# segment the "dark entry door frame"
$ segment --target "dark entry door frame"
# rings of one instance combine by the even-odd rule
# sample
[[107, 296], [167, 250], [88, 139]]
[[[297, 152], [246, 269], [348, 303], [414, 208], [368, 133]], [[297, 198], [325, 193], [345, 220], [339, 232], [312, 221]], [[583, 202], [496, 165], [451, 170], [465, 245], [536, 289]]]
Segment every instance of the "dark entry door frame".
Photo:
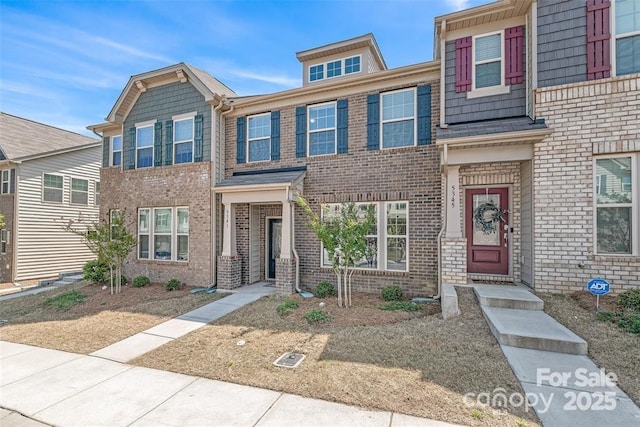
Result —
[[266, 245], [265, 252], [266, 256], [265, 269], [266, 279], [276, 279], [276, 259], [280, 257], [282, 229], [282, 217], [266, 217], [266, 235], [265, 241]]

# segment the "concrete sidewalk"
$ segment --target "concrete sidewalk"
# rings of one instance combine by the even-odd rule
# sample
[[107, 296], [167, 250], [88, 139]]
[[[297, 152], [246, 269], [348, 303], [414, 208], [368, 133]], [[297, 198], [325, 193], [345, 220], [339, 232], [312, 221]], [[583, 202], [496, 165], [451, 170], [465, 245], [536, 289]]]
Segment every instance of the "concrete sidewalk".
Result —
[[[450, 424], [388, 412], [367, 410], [361, 408], [267, 390], [141, 367], [136, 367], [96, 357], [71, 353], [0, 341], [0, 408], [0, 424], [7, 425], [38, 426], [38, 422], [60, 426], [251, 426], [326, 426], [365, 427], [452, 426]], [[17, 412], [29, 418], [21, 417]]]

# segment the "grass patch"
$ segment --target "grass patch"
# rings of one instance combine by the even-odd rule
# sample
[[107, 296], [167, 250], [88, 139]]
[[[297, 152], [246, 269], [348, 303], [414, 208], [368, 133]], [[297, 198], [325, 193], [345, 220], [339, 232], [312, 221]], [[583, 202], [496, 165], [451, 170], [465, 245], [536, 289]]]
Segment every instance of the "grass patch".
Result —
[[330, 323], [332, 319], [330, 315], [324, 311], [317, 309], [313, 309], [304, 314], [304, 316], [307, 321], [311, 324]]
[[280, 316], [286, 316], [292, 313], [294, 309], [295, 311], [299, 306], [296, 302], [289, 298], [287, 298], [284, 302], [277, 307], [277, 311]]
[[389, 311], [407, 311], [405, 312], [421, 311], [422, 307], [416, 304], [406, 301], [392, 301], [378, 307], [382, 310]]
[[84, 294], [74, 289], [73, 291], [61, 294], [54, 297], [48, 298], [44, 301], [44, 305], [52, 307], [60, 311], [67, 311], [73, 307], [84, 302], [87, 296]]

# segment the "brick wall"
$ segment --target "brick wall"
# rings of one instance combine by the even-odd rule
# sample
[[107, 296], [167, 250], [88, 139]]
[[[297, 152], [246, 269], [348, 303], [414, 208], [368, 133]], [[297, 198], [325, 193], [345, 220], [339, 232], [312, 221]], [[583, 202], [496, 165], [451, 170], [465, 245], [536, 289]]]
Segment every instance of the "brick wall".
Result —
[[[389, 285], [399, 285], [409, 294], [434, 294], [437, 290], [437, 236], [441, 226], [440, 216], [441, 182], [438, 151], [435, 145], [372, 151], [367, 150], [367, 92], [348, 97], [349, 112], [348, 131], [349, 148], [346, 154], [311, 157], [296, 159], [295, 154], [295, 104], [280, 110], [281, 141], [280, 145], [281, 159], [276, 161], [236, 165], [236, 116], [228, 116], [226, 122], [226, 176], [231, 176], [233, 172], [307, 165], [307, 171], [304, 183], [304, 194], [314, 210], [319, 213], [321, 203], [352, 201], [409, 201], [409, 272], [357, 271], [353, 278], [354, 289], [376, 292]], [[335, 283], [335, 277], [331, 269], [320, 267], [320, 242], [306, 224], [306, 218], [300, 209], [295, 208], [296, 247], [301, 260], [300, 271], [301, 285], [312, 288], [323, 279]], [[237, 238], [238, 253], [245, 259], [249, 249], [244, 242], [248, 240], [248, 221], [244, 221], [243, 208], [240, 204], [236, 210]], [[439, 84], [431, 81], [432, 97], [432, 128], [433, 132], [438, 119]], [[248, 277], [248, 263], [243, 263], [243, 280]], [[375, 91], [399, 89], [391, 85]], [[333, 100], [337, 98], [318, 99], [318, 103]]]
[[14, 246], [13, 226], [14, 222], [14, 210], [15, 194], [2, 194], [0, 197], [0, 212], [4, 217], [5, 226], [1, 228], [8, 230], [8, 240], [5, 254], [0, 254], [0, 283], [12, 282], [13, 274], [12, 263], [15, 244]]
[[101, 218], [106, 220], [110, 209], [119, 209], [125, 213], [125, 220], [131, 231], [137, 236], [137, 208], [170, 207], [189, 207], [189, 262], [138, 260], [136, 249], [130, 254], [125, 265], [124, 273], [127, 278], [145, 274], [154, 282], [165, 282], [172, 278], [176, 278], [190, 285], [197, 286], [205, 286], [211, 284], [211, 202], [210, 171], [211, 163], [205, 162], [185, 165], [152, 168], [129, 171], [122, 171], [118, 168], [102, 168], [101, 173]]
[[535, 264], [534, 269], [536, 289], [557, 292], [582, 290], [590, 278], [601, 277], [610, 281], [614, 292], [640, 286], [640, 257], [595, 255], [594, 244], [594, 212], [593, 163], [594, 155], [616, 153], [640, 153], [640, 77], [636, 75], [537, 89], [536, 94], [536, 116], [545, 118], [553, 133], [534, 147], [534, 205], [535, 213], [534, 244]]
[[442, 263], [441, 268], [442, 284], [467, 284], [467, 239], [463, 238], [442, 238], [441, 257]]

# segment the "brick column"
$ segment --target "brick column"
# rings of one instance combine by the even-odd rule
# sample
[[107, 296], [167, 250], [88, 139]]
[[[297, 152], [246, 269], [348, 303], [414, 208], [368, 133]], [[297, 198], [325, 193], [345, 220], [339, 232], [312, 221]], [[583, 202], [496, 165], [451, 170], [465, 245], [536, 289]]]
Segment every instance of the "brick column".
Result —
[[241, 273], [242, 261], [241, 256], [237, 255], [233, 256], [220, 256], [217, 258], [218, 262], [217, 279], [217, 285], [219, 289], [231, 290], [241, 286]]
[[467, 238], [443, 238], [441, 249], [441, 275], [443, 284], [467, 284]]
[[295, 292], [296, 266], [295, 259], [278, 258], [276, 261], [276, 290], [278, 295], [287, 296]]

